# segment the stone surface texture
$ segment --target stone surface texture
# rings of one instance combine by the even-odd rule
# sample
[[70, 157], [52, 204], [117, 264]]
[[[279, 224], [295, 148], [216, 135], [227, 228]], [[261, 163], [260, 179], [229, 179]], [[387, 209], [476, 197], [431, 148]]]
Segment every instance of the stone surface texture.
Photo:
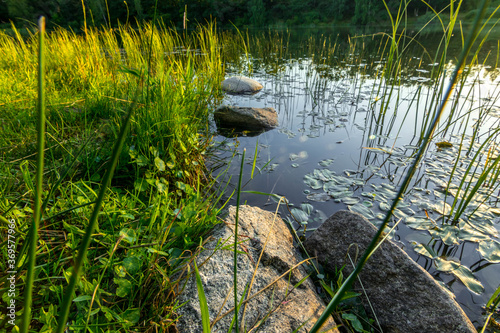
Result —
[[222, 83], [222, 89], [227, 92], [235, 94], [242, 94], [255, 93], [259, 91], [263, 88], [262, 84], [252, 79], [242, 76], [235, 76], [224, 80]]
[[[418, 333], [423, 332], [476, 332], [475, 328], [450, 293], [437, 283], [432, 276], [411, 259], [408, 255], [392, 242], [386, 240], [367, 262], [360, 275], [364, 288], [384, 332]], [[339, 211], [330, 217], [315, 231], [311, 235], [304, 244], [310, 256], [317, 256], [318, 260], [328, 272], [332, 272], [346, 263], [346, 255], [350, 244], [358, 244], [360, 257], [376, 232], [375, 227], [361, 215], [347, 211]], [[347, 264], [344, 270], [345, 277], [352, 272], [352, 264]], [[349, 251], [351, 258], [355, 258], [355, 245]], [[359, 283], [355, 282], [354, 289], [362, 293]], [[365, 299], [363, 299], [367, 313], [371, 313]]]
[[221, 106], [216, 109], [214, 113], [214, 118], [218, 126], [222, 128], [232, 128], [253, 130], [268, 129], [278, 127], [278, 117], [276, 111], [272, 108], [263, 108], [245, 107], [229, 106]]
[[[240, 299], [246, 285], [249, 285], [262, 250], [263, 254], [253, 285], [249, 294], [254, 295], [266, 287], [301, 261], [294, 248], [291, 234], [286, 225], [279, 216], [275, 217], [272, 213], [251, 206], [240, 206], [238, 231], [239, 249], [242, 253], [238, 257], [238, 293]], [[307, 275], [302, 266], [298, 266], [259, 295], [248, 302], [244, 317], [245, 331], [260, 332], [292, 332], [306, 322], [297, 332], [307, 332], [325, 308], [324, 304], [314, 291], [314, 285], [308, 279], [296, 289], [292, 287]], [[212, 239], [204, 245], [204, 249], [196, 259], [209, 306], [210, 319], [212, 324], [222, 306], [220, 314], [224, 314], [234, 306], [233, 282], [233, 255], [232, 251], [234, 236], [235, 207], [230, 207], [225, 223], [216, 227], [212, 234]], [[180, 333], [202, 332], [202, 322], [195, 277], [191, 276], [179, 298], [180, 303], [188, 302], [177, 311], [181, 316], [176, 326]], [[228, 332], [233, 315], [232, 311], [212, 326], [212, 332]], [[329, 332], [338, 332], [333, 320], [329, 320], [322, 328], [332, 328]], [[243, 315], [243, 306], [239, 313], [239, 321]], [[225, 247], [214, 252], [216, 247]], [[267, 245], [264, 245], [269, 234]]]

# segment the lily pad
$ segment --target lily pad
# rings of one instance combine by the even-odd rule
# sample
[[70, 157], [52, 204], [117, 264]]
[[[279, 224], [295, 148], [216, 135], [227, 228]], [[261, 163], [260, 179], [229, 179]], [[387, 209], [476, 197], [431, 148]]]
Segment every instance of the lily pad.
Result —
[[336, 182], [332, 181], [328, 182], [323, 185], [323, 190], [326, 192], [331, 192], [329, 191], [335, 192], [342, 191], [346, 191], [350, 188], [347, 186], [339, 185], [338, 186]]
[[311, 215], [314, 209], [312, 205], [308, 203], [302, 203], [301, 206], [301, 208], [306, 214]]
[[350, 211], [358, 213], [362, 215], [366, 218], [370, 220], [375, 218], [374, 214], [373, 213], [370, 209], [365, 206], [361, 204], [354, 204], [356, 205], [348, 206], [348, 208]]
[[386, 202], [380, 202], [379, 205], [379, 209], [382, 211], [389, 211], [390, 209], [390, 205]]
[[315, 178], [314, 178], [309, 174], [308, 174], [304, 176], [304, 183], [310, 187], [314, 189], [319, 189], [323, 187], [323, 182]]
[[484, 292], [484, 288], [481, 283], [481, 282], [476, 279], [469, 268], [460, 264], [459, 262], [448, 260], [439, 257], [435, 258], [436, 269], [440, 271], [452, 273], [456, 277], [471, 291], [477, 294], [481, 294]]
[[480, 252], [484, 259], [485, 259], [490, 262], [495, 263], [500, 263], [500, 243], [496, 241], [490, 240], [488, 241], [483, 241], [479, 243], [478, 251]]
[[306, 222], [308, 221], [308, 214], [302, 210], [296, 208], [292, 208], [291, 211], [291, 213], [294, 217], [299, 223]]
[[324, 159], [317, 163], [321, 166], [326, 167], [330, 165], [334, 162], [334, 159]]
[[414, 251], [426, 257], [433, 259], [437, 257], [437, 255], [432, 248], [420, 243], [412, 243], [412, 245], [414, 245]]
[[356, 197], [345, 197], [340, 200], [345, 204], [349, 205], [356, 204], [360, 201], [360, 199]]
[[431, 220], [426, 217], [422, 216], [417, 216], [415, 217], [410, 217], [406, 218], [405, 223], [407, 226], [413, 229], [420, 230], [429, 230], [434, 228], [438, 226]]
[[451, 246], [449, 245], [459, 244], [459, 240], [458, 236], [459, 232], [459, 229], [455, 226], [445, 225], [447, 226], [444, 226], [440, 229], [435, 229], [429, 230], [430, 234], [434, 237], [436, 238], [440, 238], [445, 244]]
[[336, 199], [347, 198], [345, 197], [350, 197], [355, 193], [351, 191], [346, 190], [348, 191], [331, 191], [327, 193], [332, 197]]
[[329, 201], [330, 197], [327, 193], [311, 193], [306, 196], [307, 199], [312, 201], [321, 202]]
[[438, 213], [445, 216], [450, 214], [451, 212], [451, 206], [447, 203], [442, 201], [432, 205], [432, 209]]
[[315, 169], [313, 172], [312, 177], [326, 182], [333, 180], [335, 177], [335, 172], [327, 169]]

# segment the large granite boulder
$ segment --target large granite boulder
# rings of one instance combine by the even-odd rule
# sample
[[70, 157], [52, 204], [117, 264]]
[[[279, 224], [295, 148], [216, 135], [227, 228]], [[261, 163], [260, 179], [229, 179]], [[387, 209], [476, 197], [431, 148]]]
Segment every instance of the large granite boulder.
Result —
[[[448, 292], [435, 281], [432, 276], [418, 265], [403, 251], [391, 241], [386, 240], [366, 263], [360, 277], [369, 300], [374, 309], [377, 318], [384, 332], [412, 333], [431, 332], [477, 332], [463, 311]], [[376, 231], [375, 227], [361, 215], [347, 211], [339, 211], [330, 217], [315, 231], [311, 235], [304, 244], [309, 255], [316, 256], [325, 269], [331, 273], [346, 264], [346, 255], [348, 250], [354, 261], [355, 251], [355, 246], [348, 249], [351, 244], [358, 244], [360, 257], [370, 242]], [[352, 267], [349, 262], [344, 269], [344, 277], [352, 272]], [[357, 281], [354, 286], [355, 291], [363, 292]], [[369, 307], [365, 306], [368, 314], [370, 312]]]
[[[314, 285], [308, 279], [296, 289], [292, 287], [307, 275], [303, 267], [297, 264], [302, 260], [295, 250], [291, 234], [286, 225], [279, 217], [255, 207], [241, 206], [239, 213], [238, 241], [242, 242], [238, 246], [241, 253], [238, 257], [238, 298], [241, 299], [245, 287], [250, 285], [257, 262], [262, 251], [262, 258], [249, 294], [254, 295], [268, 286], [262, 293], [249, 301], [245, 312], [244, 331], [248, 331], [254, 327], [258, 327], [257, 332], [292, 332], [306, 322], [297, 332], [305, 332], [310, 329], [324, 309], [324, 304], [314, 291]], [[232, 250], [234, 242], [235, 207], [229, 207], [229, 214], [225, 222], [214, 229], [211, 240], [204, 245], [204, 249], [196, 259], [208, 303], [211, 323], [213, 323], [219, 312], [222, 316], [234, 306], [233, 282], [233, 255]], [[195, 277], [191, 276], [187, 281], [187, 285], [179, 297], [180, 304], [188, 302], [177, 311], [180, 316], [176, 328], [181, 333], [202, 332], [202, 322]], [[233, 315], [233, 311], [213, 324], [212, 332], [228, 332]], [[332, 327], [331, 332], [338, 332], [333, 320], [329, 320], [323, 328]], [[243, 316], [243, 306], [239, 314], [239, 321]]]
[[272, 108], [263, 108], [243, 107], [223, 105], [217, 108], [214, 113], [214, 118], [219, 129], [233, 129], [240, 130], [259, 131], [271, 129], [278, 126], [278, 117], [276, 111]]
[[227, 92], [234, 94], [251, 94], [255, 93], [259, 91], [263, 88], [262, 84], [252, 79], [242, 76], [235, 76], [224, 80], [222, 83], [222, 89]]

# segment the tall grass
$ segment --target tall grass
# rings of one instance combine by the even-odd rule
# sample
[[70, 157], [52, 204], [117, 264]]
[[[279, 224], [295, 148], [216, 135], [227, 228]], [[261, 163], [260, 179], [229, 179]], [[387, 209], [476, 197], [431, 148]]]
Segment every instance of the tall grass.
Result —
[[38, 83], [38, 100], [37, 107], [38, 115], [37, 134], [38, 132], [37, 143], [37, 155], [36, 184], [34, 202], [34, 207], [33, 222], [30, 229], [29, 246], [29, 254], [24, 302], [24, 309], [22, 321], [25, 324], [21, 328], [22, 333], [28, 332], [29, 325], [31, 318], [32, 294], [34, 277], [34, 273], [36, 261], [36, 251], [38, 240], [38, 232], [41, 215], [43, 180], [44, 165], [45, 137], [45, 89], [44, 85], [45, 81], [44, 75], [45, 67], [44, 40], [46, 31], [45, 26], [45, 17], [39, 18], [39, 48], [38, 52], [39, 56]]
[[[38, 33], [33, 31], [28, 39], [21, 38], [14, 26], [14, 38], [0, 31], [0, 51], [7, 56], [0, 59], [0, 103], [2, 127], [0, 164], [2, 189], [0, 207], [6, 217], [17, 219], [20, 234], [17, 253], [18, 289], [28, 298], [32, 288], [36, 291], [31, 306], [27, 303], [23, 319], [19, 318], [16, 324], [23, 323], [23, 330], [62, 332], [68, 328], [77, 331], [128, 330], [134, 327], [164, 329], [174, 325], [178, 282], [170, 277], [199, 242], [199, 237], [217, 222], [218, 209], [215, 205], [220, 197], [206, 174], [203, 156], [210, 140], [208, 122], [210, 108], [218, 103], [220, 82], [224, 72], [215, 25], [209, 24], [184, 37], [162, 25], [145, 24], [136, 30], [124, 25], [115, 30], [89, 28], [84, 36], [60, 28], [46, 36], [46, 77], [45, 96], [36, 90], [37, 46]], [[46, 151], [45, 168], [38, 168], [44, 173], [43, 192], [37, 187], [36, 192], [44, 201], [40, 226], [27, 222], [32, 213], [30, 196], [35, 190], [32, 172], [36, 165], [33, 158]], [[47, 96], [47, 150], [36, 146], [37, 136], [44, 134], [36, 128], [31, 104], [39, 97]], [[41, 238], [29, 247], [24, 246], [30, 224]], [[149, 73], [149, 84], [133, 78], [142, 73]], [[24, 253], [36, 251], [36, 266], [33, 257], [26, 261]], [[27, 286], [25, 275], [35, 277]], [[8, 325], [4, 316], [0, 328]], [[110, 179], [116, 166], [115, 178]], [[34, 206], [41, 208], [41, 200]]]

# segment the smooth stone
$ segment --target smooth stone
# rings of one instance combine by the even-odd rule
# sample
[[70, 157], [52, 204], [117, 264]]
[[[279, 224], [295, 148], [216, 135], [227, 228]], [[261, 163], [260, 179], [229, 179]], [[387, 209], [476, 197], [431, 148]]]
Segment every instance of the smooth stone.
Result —
[[214, 118], [217, 124], [218, 128], [227, 129], [235, 128], [239, 130], [249, 130], [253, 131], [257, 130], [274, 128], [278, 126], [278, 116], [274, 108], [261, 108], [247, 107], [229, 106], [225, 105], [217, 108], [214, 113]]
[[[419, 265], [412, 260], [407, 254], [391, 241], [386, 240], [366, 263], [360, 274], [360, 277], [370, 303], [384, 332], [405, 333], [438, 332], [477, 332], [464, 312], [454, 299], [452, 294], [435, 281], [433, 277]], [[346, 211], [339, 211], [330, 217], [306, 239], [304, 245], [310, 256], [317, 256], [318, 260], [329, 273], [333, 274], [345, 264], [343, 274], [346, 278], [353, 270], [349, 260], [346, 256], [348, 252], [355, 261], [356, 246], [348, 247], [354, 243], [359, 248], [359, 256], [362, 255], [376, 232], [375, 227], [365, 218], [359, 214]], [[357, 280], [354, 285], [354, 290], [365, 295]], [[364, 296], [363, 303], [368, 314], [372, 313]]]
[[235, 76], [224, 80], [222, 83], [222, 89], [227, 92], [235, 94], [254, 93], [259, 91], [264, 87], [260, 83], [255, 80], [242, 76]]
[[[293, 269], [291, 274], [286, 272], [303, 260], [294, 248], [292, 236], [286, 224], [280, 217], [256, 207], [242, 205], [239, 210], [238, 245], [239, 254], [237, 259], [238, 271], [238, 299], [240, 300], [246, 286], [250, 284], [257, 263], [262, 252], [262, 258], [258, 267], [254, 282], [249, 294], [254, 295], [277, 279], [283, 274], [288, 273], [272, 286], [248, 302], [245, 314], [245, 328], [241, 332], [247, 331], [261, 325], [257, 332], [294, 332], [297, 328], [299, 332], [308, 332], [325, 308], [323, 301], [316, 295], [313, 283], [308, 279], [301, 285], [294, 289], [294, 285], [308, 275], [302, 266]], [[208, 304], [211, 323], [213, 322], [222, 306], [221, 315], [234, 306], [233, 281], [233, 251], [236, 207], [231, 206], [225, 222], [217, 226], [213, 231], [210, 239], [196, 259]], [[179, 304], [188, 302], [178, 309], [179, 318], [175, 328], [181, 333], [202, 332], [202, 321], [194, 273], [190, 275], [183, 291], [178, 297]], [[227, 332], [233, 316], [233, 311], [215, 323], [211, 332]], [[330, 318], [322, 328], [334, 328], [329, 332], [338, 332], [334, 320]], [[240, 321], [243, 316], [243, 305], [238, 315]], [[214, 252], [215, 247], [225, 247]], [[266, 317], [271, 310], [276, 310]], [[191, 265], [190, 272], [195, 271]], [[305, 321], [305, 325], [299, 328]]]

